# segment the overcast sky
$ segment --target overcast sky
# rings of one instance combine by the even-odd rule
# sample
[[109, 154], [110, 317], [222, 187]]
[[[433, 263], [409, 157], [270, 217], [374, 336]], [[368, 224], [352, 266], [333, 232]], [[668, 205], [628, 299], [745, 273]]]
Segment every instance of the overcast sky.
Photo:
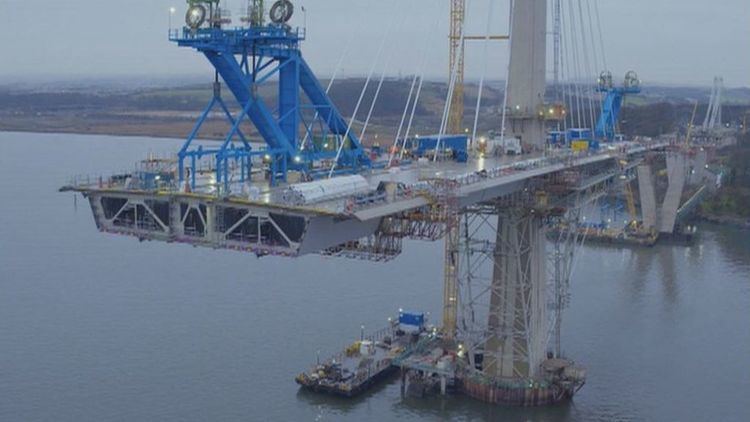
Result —
[[[31, 79], [55, 80], [130, 76], [159, 77], [210, 74], [210, 67], [201, 56], [172, 45], [167, 41], [171, 5], [178, 8], [171, 25], [183, 25], [185, 7], [184, 0], [0, 0], [5, 16], [0, 32], [3, 43], [0, 59], [0, 85]], [[630, 69], [636, 69], [645, 83], [709, 85], [714, 75], [723, 75], [727, 86], [750, 86], [750, 6], [747, 0], [598, 0], [609, 67], [617, 76]], [[322, 77], [331, 74], [347, 48], [343, 76], [363, 75], [369, 71], [385, 33], [391, 28], [378, 69], [388, 62], [390, 75], [415, 73], [422, 58], [420, 51], [426, 50], [426, 74], [433, 79], [447, 75], [448, 0], [297, 0], [293, 24], [302, 26], [306, 19], [308, 40], [302, 46], [305, 57]], [[493, 1], [492, 33], [507, 33], [508, 0], [468, 0], [467, 32], [482, 35], [486, 32], [489, 1]], [[501, 79], [506, 74], [507, 44], [496, 42], [489, 47], [488, 78]], [[482, 42], [473, 42], [467, 52], [467, 78], [479, 78], [482, 67]], [[224, 5], [232, 11], [237, 22], [244, 0], [224, 0]], [[306, 18], [299, 8], [306, 8]]]

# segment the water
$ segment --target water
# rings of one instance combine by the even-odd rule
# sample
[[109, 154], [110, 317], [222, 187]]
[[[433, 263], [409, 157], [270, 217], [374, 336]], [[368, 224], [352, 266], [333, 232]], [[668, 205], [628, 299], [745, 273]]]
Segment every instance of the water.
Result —
[[56, 189], [75, 173], [99, 174], [123, 168], [150, 152], [165, 153], [177, 150], [178, 141], [136, 138], [0, 133], [0, 416], [1, 421], [220, 420], [336, 421], [431, 420], [750, 420], [747, 398], [750, 387], [750, 232], [712, 226], [703, 227], [702, 240], [693, 246], [660, 246], [636, 251], [586, 247], [579, 263], [572, 290], [574, 296], [563, 326], [565, 352], [589, 368], [589, 381], [571, 404], [544, 409], [504, 409], [461, 398], [401, 401], [397, 380], [357, 400], [344, 400], [299, 392], [292, 378], [315, 361], [318, 350], [325, 356], [359, 336], [360, 324], [379, 329], [399, 307], [429, 311], [438, 318], [441, 300], [441, 243], [409, 243], [404, 254], [392, 263], [379, 264], [318, 257], [257, 259], [242, 253], [146, 242], [97, 232], [87, 203], [79, 197], [76, 210], [72, 194], [59, 194]]

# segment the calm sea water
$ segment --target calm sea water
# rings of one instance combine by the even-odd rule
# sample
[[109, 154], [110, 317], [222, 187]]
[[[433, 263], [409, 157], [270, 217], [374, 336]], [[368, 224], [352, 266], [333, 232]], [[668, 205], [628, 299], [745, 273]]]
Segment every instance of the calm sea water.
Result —
[[106, 173], [126, 167], [149, 152], [165, 153], [177, 150], [178, 141], [138, 138], [0, 133], [0, 421], [224, 420], [325, 421], [513, 420], [534, 421], [579, 420], [750, 421], [750, 232], [704, 225], [702, 239], [692, 246], [659, 246], [652, 249], [631, 250], [585, 247], [574, 278], [572, 303], [563, 325], [565, 352], [589, 368], [589, 382], [570, 405], [540, 409], [508, 409], [489, 406], [461, 397], [402, 401], [397, 380], [357, 400], [342, 400], [300, 392], [292, 377], [315, 361], [317, 351], [326, 356], [359, 336], [359, 326], [378, 328], [400, 307], [439, 314], [441, 287], [441, 243], [409, 243], [404, 254], [391, 264], [377, 264], [311, 256], [299, 259], [257, 258], [246, 254], [148, 242], [97, 233], [87, 203], [56, 189], [75, 173]]

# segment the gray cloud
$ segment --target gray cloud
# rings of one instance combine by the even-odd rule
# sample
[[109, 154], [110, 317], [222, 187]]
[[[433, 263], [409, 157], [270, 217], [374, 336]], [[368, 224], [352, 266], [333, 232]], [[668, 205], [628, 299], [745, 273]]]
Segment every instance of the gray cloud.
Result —
[[[33, 77], [53, 79], [131, 76], [156, 77], [210, 74], [210, 66], [197, 54], [170, 44], [167, 40], [170, 5], [178, 9], [172, 20], [174, 26], [181, 24], [185, 6], [182, 0], [130, 0], [126, 2], [95, 0], [0, 0], [0, 4], [10, 18], [0, 27], [0, 38], [4, 40], [3, 55], [0, 64], [0, 83], [11, 83], [17, 79]], [[750, 56], [748, 50], [750, 11], [746, 0], [725, 0], [713, 3], [695, 0], [599, 0], [609, 68], [618, 75], [632, 68], [638, 71], [645, 82], [677, 84], [709, 84], [714, 75], [723, 75], [729, 86], [750, 86]], [[444, 78], [447, 73], [447, 0], [297, 0], [296, 5], [305, 5], [308, 38], [303, 47], [304, 55], [321, 75], [330, 75], [348, 44], [343, 74], [349, 76], [365, 74], [369, 70], [386, 28], [392, 26], [380, 66], [390, 58], [388, 73], [392, 75], [414, 73], [418, 67], [422, 50], [427, 49], [427, 75], [432, 78]], [[484, 35], [489, 1], [494, 1], [493, 33], [507, 32], [508, 0], [469, 0], [468, 32]], [[504, 78], [508, 46], [496, 41], [489, 48], [488, 77], [494, 79]], [[483, 66], [481, 42], [474, 42], [467, 50], [467, 77], [478, 78]], [[226, 0], [225, 4], [237, 17], [246, 0]], [[305, 17], [298, 6], [293, 24], [302, 25]]]

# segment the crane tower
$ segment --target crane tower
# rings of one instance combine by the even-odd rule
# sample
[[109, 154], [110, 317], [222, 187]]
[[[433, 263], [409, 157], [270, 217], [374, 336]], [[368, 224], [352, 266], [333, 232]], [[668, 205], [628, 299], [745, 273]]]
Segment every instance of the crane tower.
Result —
[[451, 101], [448, 128], [449, 133], [457, 133], [461, 132], [463, 124], [464, 104], [464, 56], [465, 44], [462, 40], [462, 35], [465, 19], [465, 0], [451, 0], [450, 18], [449, 55], [449, 82], [453, 77], [453, 72], [456, 71], [455, 78], [453, 95]]
[[453, 77], [453, 73], [455, 70], [455, 77], [453, 93], [449, 110], [448, 125], [448, 132], [454, 134], [462, 132], [464, 109], [464, 94], [465, 42], [473, 40], [497, 40], [506, 41], [510, 37], [506, 35], [486, 35], [482, 36], [465, 34], [465, 30], [466, 0], [451, 0], [450, 17], [449, 54], [449, 69], [448, 80], [450, 81]]

